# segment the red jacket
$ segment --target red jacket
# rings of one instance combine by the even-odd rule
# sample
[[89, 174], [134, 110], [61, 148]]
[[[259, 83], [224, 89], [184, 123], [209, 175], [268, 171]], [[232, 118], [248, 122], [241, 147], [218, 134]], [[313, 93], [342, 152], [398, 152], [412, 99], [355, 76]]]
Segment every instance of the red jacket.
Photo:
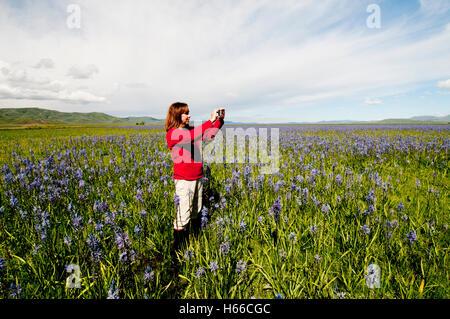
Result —
[[220, 118], [213, 123], [209, 120], [197, 127], [181, 128], [173, 128], [168, 131], [166, 136], [169, 149], [170, 149], [174, 166], [173, 179], [196, 180], [203, 177], [203, 167], [201, 155], [201, 141], [206, 138], [207, 139], [214, 138], [218, 130], [223, 126], [224, 121]]

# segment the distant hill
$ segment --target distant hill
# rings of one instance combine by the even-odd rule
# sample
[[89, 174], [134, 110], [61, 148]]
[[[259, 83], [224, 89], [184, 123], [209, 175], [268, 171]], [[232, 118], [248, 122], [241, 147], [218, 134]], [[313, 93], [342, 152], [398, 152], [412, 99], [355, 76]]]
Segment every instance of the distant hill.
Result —
[[376, 121], [376, 123], [387, 124], [394, 124], [392, 123], [405, 124], [426, 123], [449, 123], [450, 121], [450, 115], [440, 117], [432, 116], [428, 116], [424, 115], [426, 116], [418, 116], [412, 117], [408, 119], [386, 119], [378, 121]]
[[[63, 112], [33, 107], [31, 108], [0, 108], [0, 125], [4, 126], [19, 125], [34, 125], [57, 124], [76, 124], [80, 125], [89, 124], [114, 125], [135, 125], [142, 122], [146, 125], [164, 125], [164, 120], [146, 116], [115, 117], [104, 113], [96, 112], [85, 113], [77, 112]], [[440, 117], [423, 115], [425, 116], [417, 116], [406, 119], [386, 119], [378, 121], [361, 121], [341, 120], [331, 121], [305, 122], [271, 123], [274, 124], [434, 124], [439, 123], [446, 124], [450, 124], [450, 115]], [[235, 125], [239, 125], [262, 124], [260, 123], [250, 123], [226, 121], [226, 124]]]
[[399, 118], [386, 119], [375, 121], [362, 121], [342, 120], [330, 121], [308, 122], [290, 122], [287, 124], [438, 124], [436, 123], [443, 124], [450, 124], [450, 115], [439, 117], [434, 116], [430, 116], [424, 115], [426, 116], [417, 116], [405, 119]]
[[440, 122], [445, 121], [443, 122], [448, 121], [446, 122], [450, 121], [450, 115], [446, 115], [448, 116], [439, 117], [433, 116], [419, 116], [411, 117], [410, 120], [427, 121], [436, 121]]
[[[302, 124], [314, 125], [321, 124], [439, 124], [450, 124], [450, 115], [441, 117], [431, 116], [417, 116], [406, 119], [385, 119], [377, 121], [363, 121], [341, 120], [320, 121], [316, 122], [298, 122], [290, 121], [292, 122], [282, 123], [278, 122], [272, 124], [287, 124], [285, 125], [293, 124], [291, 125]], [[260, 123], [248, 123], [238, 122], [226, 121], [226, 124], [248, 124], [262, 124]]]
[[104, 113], [94, 112], [87, 113], [75, 112], [63, 112], [39, 108], [0, 108], [0, 124], [80, 124], [123, 124], [134, 125], [137, 123], [143, 122], [147, 125], [154, 124], [162, 124], [163, 120], [151, 117], [115, 117]]

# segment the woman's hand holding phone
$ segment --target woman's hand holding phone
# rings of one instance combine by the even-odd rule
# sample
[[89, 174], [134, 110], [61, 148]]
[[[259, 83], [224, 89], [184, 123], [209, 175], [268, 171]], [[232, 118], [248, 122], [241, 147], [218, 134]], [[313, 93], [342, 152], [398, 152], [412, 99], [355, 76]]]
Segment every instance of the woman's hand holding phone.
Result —
[[225, 108], [216, 108], [211, 114], [211, 122], [213, 122], [218, 119], [216, 118], [220, 118], [224, 119], [225, 115]]

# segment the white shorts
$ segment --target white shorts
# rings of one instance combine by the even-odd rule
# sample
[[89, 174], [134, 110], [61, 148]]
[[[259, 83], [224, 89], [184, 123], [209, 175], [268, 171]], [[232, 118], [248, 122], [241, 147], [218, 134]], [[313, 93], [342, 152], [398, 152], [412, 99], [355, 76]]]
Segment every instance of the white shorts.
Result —
[[202, 209], [202, 195], [203, 187], [202, 178], [195, 180], [186, 180], [176, 179], [174, 180], [175, 188], [175, 192], [179, 197], [179, 203], [176, 207], [176, 214], [174, 224], [174, 229], [181, 230], [189, 223], [190, 219], [194, 219], [197, 218]]

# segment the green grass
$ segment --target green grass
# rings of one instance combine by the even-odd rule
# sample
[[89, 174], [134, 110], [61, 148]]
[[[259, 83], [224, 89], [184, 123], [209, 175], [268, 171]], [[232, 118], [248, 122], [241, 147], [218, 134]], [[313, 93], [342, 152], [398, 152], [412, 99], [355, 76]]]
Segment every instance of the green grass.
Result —
[[[208, 209], [208, 225], [197, 234], [191, 233], [189, 244], [178, 255], [178, 264], [170, 255], [174, 214], [172, 166], [163, 130], [137, 130], [121, 128], [75, 127], [62, 129], [18, 130], [0, 131], [0, 168], [7, 164], [16, 177], [21, 170], [27, 177], [5, 184], [3, 173], [0, 188], [0, 256], [6, 264], [0, 279], [0, 297], [10, 298], [10, 283], [19, 284], [24, 298], [106, 298], [113, 279], [121, 298], [273, 298], [278, 294], [288, 298], [449, 298], [449, 224], [448, 130], [425, 130], [291, 131], [280, 134], [280, 172], [272, 175], [259, 175], [259, 166], [250, 164], [209, 164], [211, 171], [204, 185], [203, 203]], [[81, 272], [81, 288], [67, 289], [65, 265], [79, 264]], [[368, 289], [365, 276], [367, 267], [374, 263], [381, 267], [381, 288]], [[95, 262], [87, 240], [92, 233], [98, 238], [102, 256]], [[120, 254], [125, 250], [116, 244], [117, 233], [127, 233], [127, 261], [120, 261]], [[49, 225], [44, 239], [36, 228], [43, 220], [40, 212], [49, 212]], [[278, 197], [281, 203], [280, 217], [276, 220], [270, 213]], [[27, 189], [36, 178], [43, 180], [43, 188]], [[72, 219], [75, 214], [83, 218], [79, 230], [74, 225]], [[75, 172], [81, 168], [86, 186], [81, 186]], [[414, 229], [418, 240], [411, 244], [406, 235]], [[104, 200], [108, 205], [108, 214], [95, 208]], [[153, 273], [152, 281], [143, 279], [148, 265]], [[26, 158], [39, 167], [27, 172]], [[59, 196], [49, 199], [56, 186], [61, 188]], [[210, 269], [212, 261], [220, 267], [214, 273]], [[64, 236], [71, 236], [71, 245], [64, 244]], [[246, 263], [245, 271], [237, 272], [237, 266]], [[371, 228], [368, 235], [361, 230], [362, 225]], [[64, 162], [73, 169], [56, 168]], [[17, 198], [18, 204], [11, 205], [11, 194]], [[329, 204], [329, 211], [323, 212], [323, 203]], [[371, 190], [376, 201], [367, 200]], [[111, 212], [115, 214], [114, 223], [109, 223]], [[229, 251], [221, 250], [225, 243], [229, 243]], [[141, 226], [142, 232], [134, 233], [135, 226]], [[390, 228], [386, 223], [395, 221], [397, 225]], [[339, 174], [342, 178], [342, 184], [335, 179]], [[315, 174], [315, 184], [308, 179]], [[205, 272], [197, 277], [200, 267]], [[279, 190], [272, 186], [281, 182]], [[132, 261], [132, 249], [137, 255]], [[314, 223], [317, 231], [310, 231]], [[103, 229], [95, 228], [101, 222]]]

